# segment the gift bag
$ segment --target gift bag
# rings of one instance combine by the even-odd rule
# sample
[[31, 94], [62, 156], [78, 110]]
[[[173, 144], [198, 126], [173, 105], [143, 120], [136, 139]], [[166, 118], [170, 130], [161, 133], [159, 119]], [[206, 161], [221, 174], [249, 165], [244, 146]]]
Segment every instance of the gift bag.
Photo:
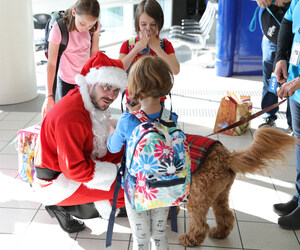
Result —
[[17, 138], [18, 161], [18, 166], [19, 176], [22, 180], [26, 182], [33, 183], [33, 177], [35, 172], [35, 168], [33, 163], [34, 161], [35, 148], [36, 144], [37, 138], [39, 134], [41, 126], [41, 122], [31, 127], [24, 129], [18, 131]]
[[[239, 97], [233, 93], [227, 93], [227, 95], [221, 99], [221, 100], [217, 115], [214, 128], [214, 132], [226, 127], [238, 121], [243, 120], [250, 116], [252, 111], [252, 103], [250, 100], [250, 96], [241, 96]], [[234, 136], [241, 135], [246, 131], [250, 129], [250, 121], [247, 122], [229, 130], [220, 133]]]

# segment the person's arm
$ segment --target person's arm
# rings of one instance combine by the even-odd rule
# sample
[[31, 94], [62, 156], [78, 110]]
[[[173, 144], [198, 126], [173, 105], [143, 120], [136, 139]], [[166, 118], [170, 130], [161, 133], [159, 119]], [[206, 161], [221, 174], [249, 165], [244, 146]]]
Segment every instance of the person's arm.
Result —
[[112, 153], [116, 153], [121, 151], [122, 148], [126, 141], [126, 138], [127, 130], [130, 124], [130, 116], [132, 116], [128, 113], [124, 113], [120, 118], [118, 122], [115, 130], [113, 131], [112, 127], [111, 129], [110, 134], [107, 141], [107, 146], [108, 150]]
[[46, 93], [46, 97], [42, 107], [42, 117], [44, 118], [49, 111], [54, 105], [54, 97], [52, 92], [54, 80], [56, 72], [57, 60], [58, 56], [59, 44], [54, 44], [56, 43], [49, 42], [48, 56], [47, 73], [47, 78]]
[[278, 6], [279, 7], [284, 7], [286, 4], [291, 2], [291, 0], [276, 0], [273, 4]]
[[171, 69], [173, 74], [176, 75], [179, 73], [180, 69], [180, 65], [175, 55], [175, 53], [168, 54], [161, 48], [160, 43], [160, 39], [152, 32], [151, 36], [150, 34], [150, 39], [148, 43], [149, 47], [156, 53], [158, 57], [162, 58], [169, 66]]
[[141, 34], [140, 39], [140, 40], [136, 42], [134, 48], [127, 54], [120, 53], [119, 58], [123, 63], [125, 72], [128, 68], [129, 68], [133, 60], [139, 52], [146, 48], [149, 40], [149, 39], [150, 38], [143, 34]]
[[98, 20], [97, 23], [98, 21], [98, 26], [97, 30], [93, 33], [92, 40], [91, 48], [90, 52], [90, 56], [93, 56], [98, 50], [99, 52], [99, 42], [100, 30], [102, 26], [100, 22]]
[[91, 133], [88, 126], [81, 122], [70, 119], [71, 116], [60, 121], [60, 125], [55, 132], [55, 142], [57, 146], [58, 156], [58, 162], [60, 169], [66, 178], [82, 183], [89, 188], [109, 191], [111, 186], [115, 179], [117, 172], [117, 166], [110, 162], [96, 160], [85, 153], [89, 145], [87, 145], [87, 140], [91, 141]]
[[95, 32], [92, 37], [91, 51], [90, 56], [92, 56], [97, 52], [99, 51], [99, 30]]
[[279, 31], [278, 37], [277, 48], [274, 61], [275, 68], [274, 73], [277, 79], [280, 83], [285, 82], [285, 81], [288, 77], [287, 69], [288, 61], [292, 46], [294, 35], [292, 32], [292, 22], [284, 18], [283, 18]]
[[264, 8], [271, 5], [272, 4], [272, 0], [256, 0], [257, 5], [262, 8]]

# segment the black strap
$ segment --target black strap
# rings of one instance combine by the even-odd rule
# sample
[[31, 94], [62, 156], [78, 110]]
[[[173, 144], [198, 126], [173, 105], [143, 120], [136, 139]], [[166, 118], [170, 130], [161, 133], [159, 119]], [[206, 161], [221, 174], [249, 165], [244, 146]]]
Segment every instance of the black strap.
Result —
[[125, 152], [126, 152], [125, 150], [121, 160], [121, 165], [118, 171], [117, 176], [114, 192], [113, 199], [112, 210], [109, 219], [107, 231], [106, 236], [106, 247], [107, 247], [111, 246], [113, 230], [115, 219], [116, 209], [116, 205], [119, 193], [121, 186], [121, 182], [123, 174], [124, 175], [126, 159], [125, 161]]
[[121, 112], [124, 113], [123, 105], [123, 101], [125, 94], [125, 89], [122, 93], [121, 100]]
[[69, 38], [69, 33], [67, 29], [66, 25], [63, 18], [59, 18], [57, 21], [59, 27], [61, 32], [61, 41], [59, 49], [59, 55], [60, 57], [66, 48], [68, 44]]
[[55, 100], [57, 85], [57, 77], [60, 60], [62, 54], [67, 47], [69, 39], [69, 33], [65, 24], [64, 21], [63, 17], [62, 17], [57, 20], [58, 26], [60, 30], [61, 34], [61, 42], [59, 46], [58, 56], [57, 57], [55, 74], [53, 82], [52, 93], [52, 95], [54, 99]]
[[172, 231], [177, 233], [178, 232], [177, 219], [177, 208], [176, 206], [172, 206], [170, 209], [171, 225], [171, 229]]
[[165, 51], [165, 39], [161, 38], [160, 39], [160, 44], [161, 48]]
[[170, 110], [172, 113], [172, 105], [171, 92], [169, 93], [170, 101]]

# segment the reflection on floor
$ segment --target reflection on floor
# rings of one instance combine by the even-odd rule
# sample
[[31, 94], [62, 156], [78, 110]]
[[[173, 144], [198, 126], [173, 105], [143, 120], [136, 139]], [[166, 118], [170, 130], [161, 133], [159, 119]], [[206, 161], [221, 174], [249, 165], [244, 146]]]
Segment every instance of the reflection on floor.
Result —
[[[17, 154], [15, 144], [17, 131], [35, 124], [41, 120], [40, 109], [44, 98], [46, 75], [45, 77], [45, 64], [37, 66], [37, 74], [39, 95], [35, 100], [21, 104], [5, 106], [0, 106], [0, 187], [1, 191], [0, 200], [0, 249], [30, 250], [35, 249], [62, 249], [66, 250], [87, 249], [105, 249], [105, 237], [107, 222], [100, 219], [84, 220], [88, 227], [82, 232], [68, 235], [60, 229], [58, 223], [47, 214], [42, 204], [30, 200], [30, 188], [27, 184], [17, 179], [18, 173]], [[202, 246], [193, 249], [266, 249], [275, 250], [290, 249], [300, 249], [300, 231], [289, 231], [281, 229], [277, 224], [277, 216], [272, 210], [273, 203], [288, 201], [294, 193], [295, 163], [294, 151], [288, 157], [288, 163], [281, 168], [279, 163], [272, 174], [247, 176], [247, 178], [238, 177], [231, 190], [230, 201], [236, 217], [236, 225], [228, 238], [221, 240], [206, 238]], [[173, 110], [179, 114], [179, 122], [185, 132], [199, 134], [204, 136], [211, 134], [220, 100], [227, 91], [233, 91], [237, 94], [244, 95], [250, 95], [253, 102], [253, 112], [259, 111], [262, 85], [262, 76], [236, 76], [228, 78], [217, 77], [213, 66], [213, 47], [206, 51], [202, 51], [192, 57], [187, 48], [181, 49], [179, 44], [175, 49], [181, 58], [181, 73], [175, 77], [175, 84], [172, 93], [172, 101], [167, 102], [167, 107], [172, 103]], [[251, 130], [241, 136], [235, 137], [220, 134], [212, 137], [220, 140], [227, 147], [231, 150], [239, 150], [249, 146], [253, 139], [253, 133], [264, 120], [259, 117], [251, 122]], [[113, 245], [108, 249], [131, 249], [131, 237], [129, 225], [127, 218], [117, 218], [113, 238]], [[182, 247], [178, 242], [178, 234], [171, 232], [169, 222], [168, 229], [169, 246], [170, 250], [191, 249]], [[179, 234], [184, 233], [188, 227], [188, 214], [183, 206], [178, 218]], [[279, 129], [287, 128], [284, 112], [286, 106], [281, 106], [276, 124]], [[104, 48], [109, 56], [117, 58], [119, 46], [108, 48]], [[112, 105], [114, 117], [119, 117], [120, 98]], [[215, 224], [213, 213], [209, 211], [207, 223], [211, 226]]]

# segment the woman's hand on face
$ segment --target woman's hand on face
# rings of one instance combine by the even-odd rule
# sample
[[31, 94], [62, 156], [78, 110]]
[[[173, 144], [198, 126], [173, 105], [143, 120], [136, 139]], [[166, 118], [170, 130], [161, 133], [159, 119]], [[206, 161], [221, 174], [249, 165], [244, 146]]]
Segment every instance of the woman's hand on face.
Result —
[[145, 31], [141, 31], [139, 42], [138, 40], [135, 46], [136, 47], [140, 50], [138, 51], [140, 51], [146, 48], [148, 44], [150, 38]]
[[149, 39], [150, 37], [148, 44], [150, 48], [154, 51], [155, 51], [160, 48], [160, 41], [159, 37], [157, 37], [155, 32], [151, 29], [148, 31]]

